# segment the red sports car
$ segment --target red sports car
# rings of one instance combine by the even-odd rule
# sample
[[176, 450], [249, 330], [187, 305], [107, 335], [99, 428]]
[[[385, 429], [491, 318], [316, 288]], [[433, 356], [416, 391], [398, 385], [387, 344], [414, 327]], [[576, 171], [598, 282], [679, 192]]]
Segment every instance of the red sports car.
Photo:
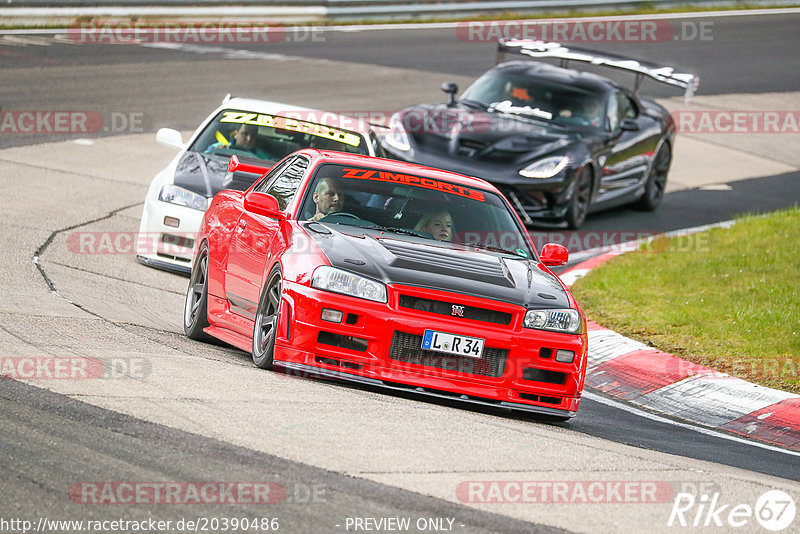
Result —
[[[222, 191], [215, 196], [204, 217], [198, 237], [184, 315], [185, 333], [194, 340], [211, 336], [252, 353], [254, 363], [261, 368], [281, 367], [285, 370], [457, 399], [464, 402], [546, 414], [565, 421], [576, 414], [586, 371], [587, 341], [585, 317], [567, 288], [548, 267], [567, 262], [567, 249], [551, 243], [538, 255], [514, 209], [493, 186], [482, 180], [413, 164], [349, 154], [307, 149], [288, 155], [246, 191]], [[256, 171], [232, 157], [229, 169]]]

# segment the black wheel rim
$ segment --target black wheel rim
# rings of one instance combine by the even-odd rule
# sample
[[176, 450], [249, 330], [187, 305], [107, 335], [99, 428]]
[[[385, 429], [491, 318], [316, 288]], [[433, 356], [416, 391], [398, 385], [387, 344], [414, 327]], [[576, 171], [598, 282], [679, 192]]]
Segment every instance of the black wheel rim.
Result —
[[666, 146], [662, 146], [656, 155], [651, 172], [650, 186], [648, 193], [651, 200], [656, 201], [660, 200], [664, 193], [670, 164], [670, 151]]
[[208, 262], [208, 258], [207, 254], [202, 254], [198, 260], [197, 267], [193, 270], [187, 294], [185, 309], [185, 324], [188, 326], [195, 324], [205, 289], [207, 278]]
[[277, 323], [277, 317], [280, 303], [282, 280], [279, 274], [276, 274], [270, 282], [257, 315], [256, 326], [256, 346], [259, 354], [263, 355], [269, 347], [275, 334], [274, 330]]
[[588, 210], [588, 206], [590, 201], [591, 189], [591, 177], [588, 169], [584, 169], [578, 181], [574, 199], [575, 205], [574, 213], [576, 223], [582, 222], [585, 217]]

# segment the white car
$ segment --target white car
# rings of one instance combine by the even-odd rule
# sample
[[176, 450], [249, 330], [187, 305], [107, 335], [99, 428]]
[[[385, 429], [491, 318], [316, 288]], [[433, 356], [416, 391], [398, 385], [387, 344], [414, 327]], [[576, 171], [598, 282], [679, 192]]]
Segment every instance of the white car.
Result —
[[246, 190], [260, 175], [243, 171], [228, 172], [228, 164], [232, 155], [237, 155], [246, 170], [248, 161], [258, 167], [270, 167], [290, 153], [302, 148], [315, 148], [375, 156], [383, 156], [375, 130], [360, 119], [281, 103], [231, 97], [227, 95], [219, 108], [209, 115], [185, 144], [179, 131], [166, 128], [159, 129], [156, 136], [158, 142], [180, 150], [171, 163], [154, 177], [147, 193], [136, 243], [137, 260], [145, 265], [185, 274], [190, 272], [196, 233], [212, 197], [222, 189]]

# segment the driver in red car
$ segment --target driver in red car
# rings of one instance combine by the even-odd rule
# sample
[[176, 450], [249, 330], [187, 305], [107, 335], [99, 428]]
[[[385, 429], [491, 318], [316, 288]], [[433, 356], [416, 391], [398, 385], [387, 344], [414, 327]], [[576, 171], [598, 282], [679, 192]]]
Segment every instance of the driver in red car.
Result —
[[340, 181], [334, 178], [323, 178], [318, 182], [313, 195], [313, 200], [316, 206], [316, 213], [308, 220], [317, 221], [332, 213], [342, 212], [344, 201], [344, 189]]

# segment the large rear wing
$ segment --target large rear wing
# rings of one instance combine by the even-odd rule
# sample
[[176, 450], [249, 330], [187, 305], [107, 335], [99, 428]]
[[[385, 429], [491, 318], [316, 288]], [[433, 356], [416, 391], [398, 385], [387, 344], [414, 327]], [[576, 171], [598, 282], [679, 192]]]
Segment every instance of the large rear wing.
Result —
[[498, 43], [498, 62], [505, 53], [512, 53], [536, 59], [543, 58], [551, 58], [560, 59], [560, 66], [567, 68], [569, 61], [577, 61], [634, 73], [636, 76], [634, 88], [634, 93], [638, 92], [645, 78], [684, 89], [684, 98], [688, 103], [699, 85], [699, 77], [693, 74], [675, 72], [674, 68], [610, 53], [565, 46], [561, 43], [518, 39], [506, 40], [500, 39]]

